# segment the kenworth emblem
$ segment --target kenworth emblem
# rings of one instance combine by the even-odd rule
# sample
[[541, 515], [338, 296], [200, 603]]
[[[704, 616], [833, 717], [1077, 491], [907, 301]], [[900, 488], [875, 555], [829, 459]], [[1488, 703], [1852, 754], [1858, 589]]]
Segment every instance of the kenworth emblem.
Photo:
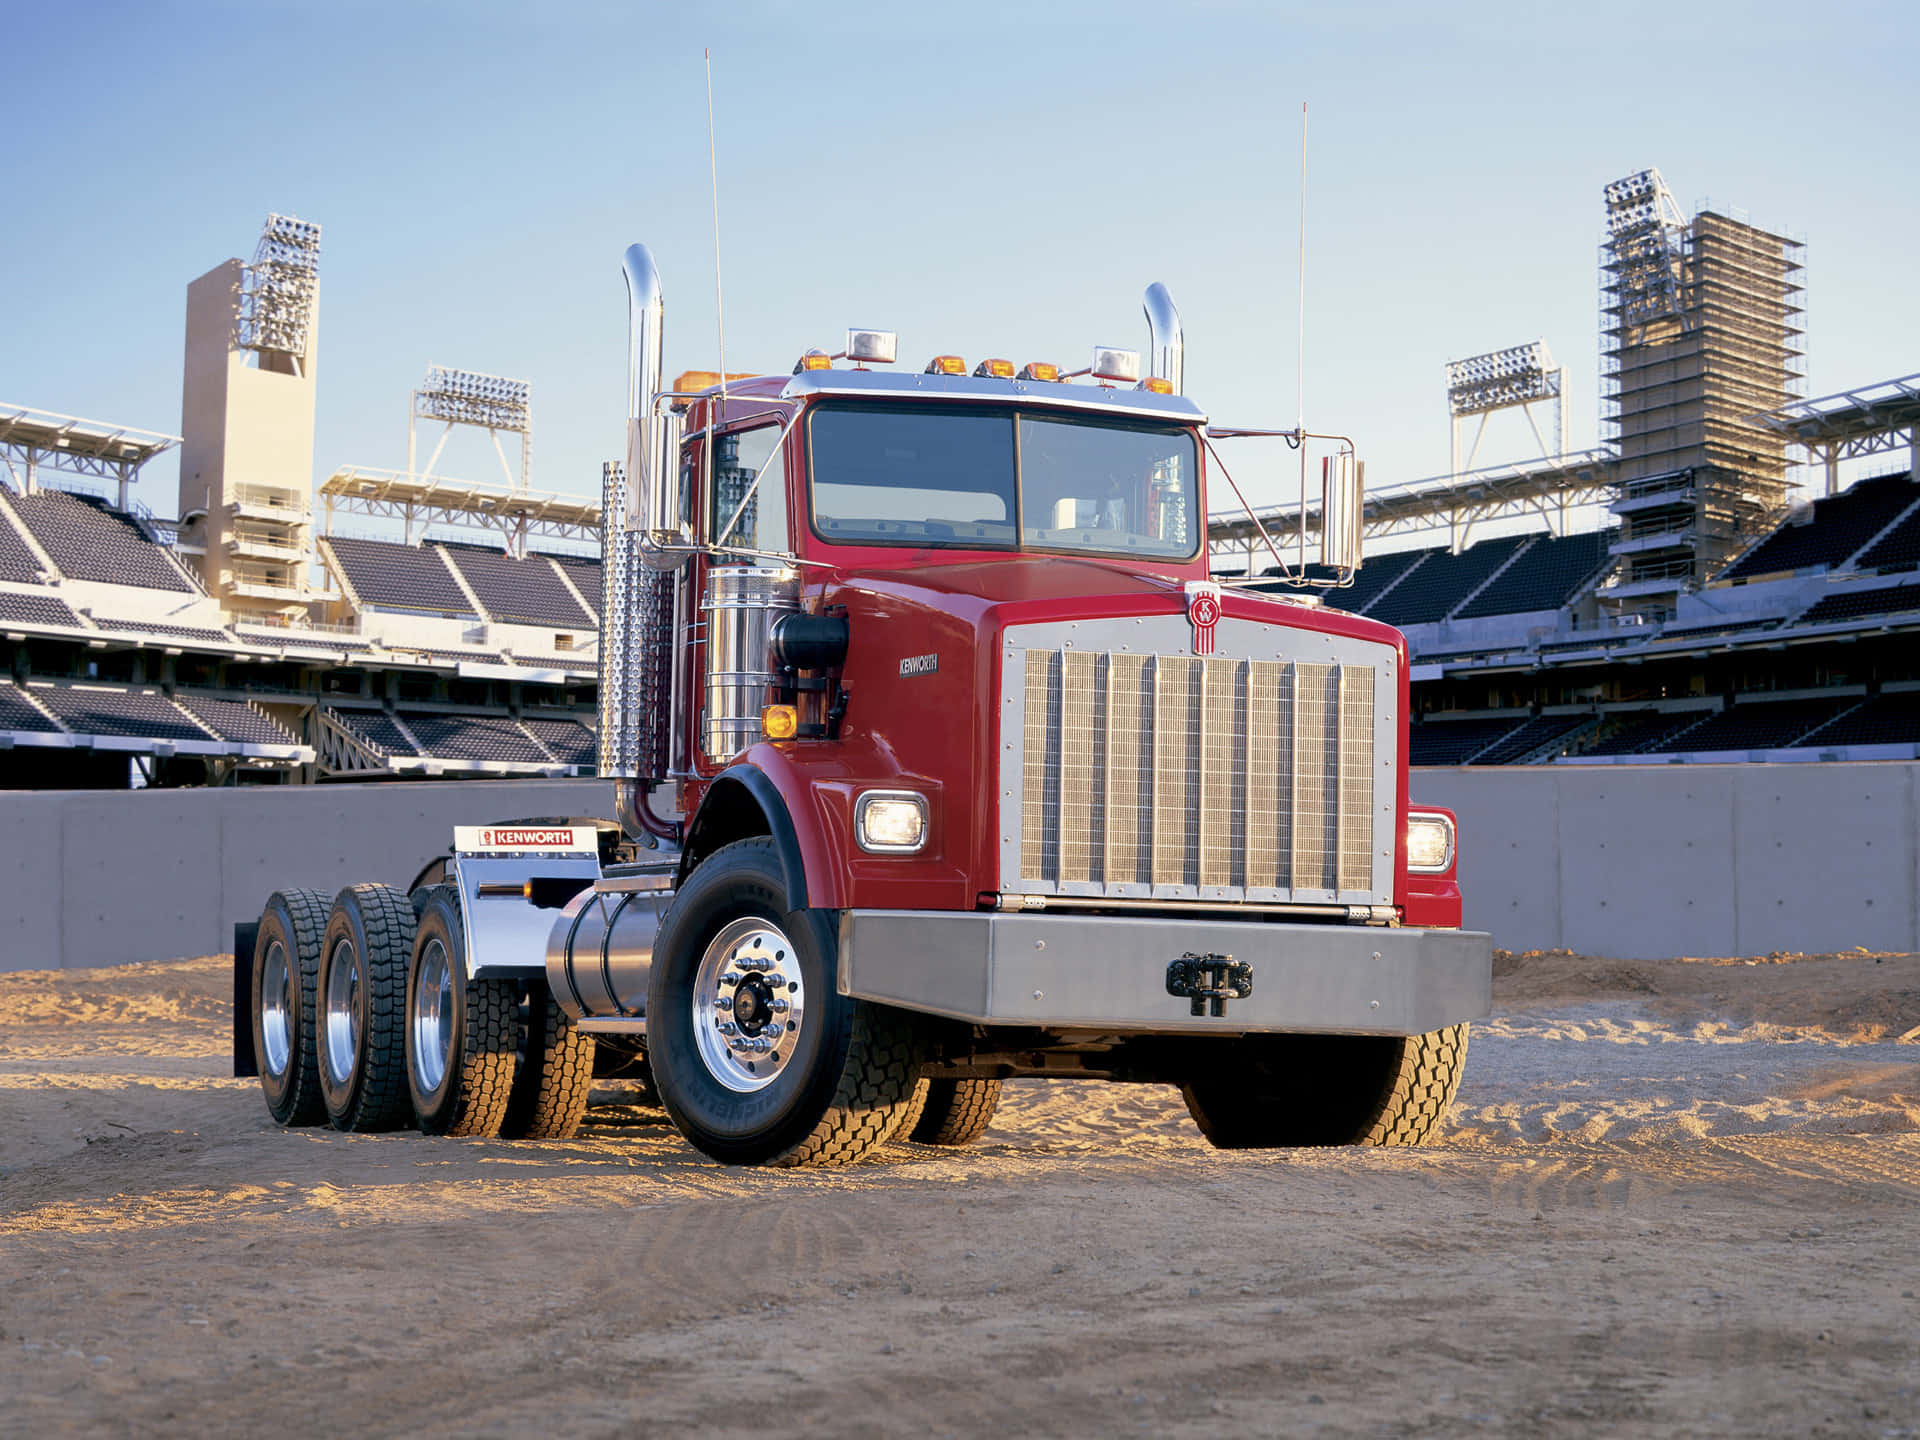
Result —
[[1185, 586], [1188, 602], [1188, 617], [1193, 628], [1193, 650], [1196, 655], [1211, 655], [1214, 651], [1215, 628], [1221, 616], [1221, 588], [1217, 583], [1209, 581], [1188, 581]]
[[939, 657], [936, 653], [903, 658], [900, 663], [900, 676], [904, 678], [937, 673]]

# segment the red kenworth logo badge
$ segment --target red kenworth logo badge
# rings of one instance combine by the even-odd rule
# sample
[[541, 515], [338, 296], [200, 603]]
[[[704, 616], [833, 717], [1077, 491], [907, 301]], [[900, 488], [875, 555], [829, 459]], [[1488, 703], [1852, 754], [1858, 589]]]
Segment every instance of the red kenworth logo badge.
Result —
[[1215, 628], [1222, 615], [1220, 586], [1216, 582], [1187, 582], [1188, 617], [1193, 627], [1193, 650], [1196, 655], [1210, 655], [1214, 652]]

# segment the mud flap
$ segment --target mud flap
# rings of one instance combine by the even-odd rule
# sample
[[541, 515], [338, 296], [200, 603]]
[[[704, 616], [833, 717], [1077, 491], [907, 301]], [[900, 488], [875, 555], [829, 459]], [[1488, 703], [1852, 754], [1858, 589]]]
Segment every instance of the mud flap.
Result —
[[260, 1075], [258, 1058], [254, 1046], [252, 1003], [252, 974], [258, 922], [245, 922], [234, 925], [232, 993], [233, 1039], [233, 1075], [237, 1078], [252, 1078]]

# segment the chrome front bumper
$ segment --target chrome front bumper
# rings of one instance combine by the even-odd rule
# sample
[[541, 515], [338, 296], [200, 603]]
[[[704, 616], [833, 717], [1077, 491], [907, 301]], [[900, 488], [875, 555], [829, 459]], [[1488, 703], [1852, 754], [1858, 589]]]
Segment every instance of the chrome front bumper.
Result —
[[[1102, 916], [852, 910], [841, 917], [838, 989], [844, 995], [976, 1023], [1125, 1032], [1218, 1033], [1273, 1031], [1409, 1035], [1489, 1014], [1492, 941], [1487, 933], [1360, 926]], [[1221, 1016], [1195, 1015], [1193, 1001], [1169, 990], [1169, 966], [1189, 956], [1229, 957], [1250, 969], [1251, 993], [1224, 1001]]]

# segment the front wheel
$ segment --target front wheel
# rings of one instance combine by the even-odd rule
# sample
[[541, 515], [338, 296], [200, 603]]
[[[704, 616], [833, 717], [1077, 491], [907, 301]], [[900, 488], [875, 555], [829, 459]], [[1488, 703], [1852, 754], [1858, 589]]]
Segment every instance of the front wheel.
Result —
[[857, 1161], [888, 1141], [909, 1117], [919, 1066], [913, 1023], [902, 1013], [843, 997], [837, 991], [837, 932], [829, 916], [817, 910], [791, 910], [772, 841], [758, 837], [721, 848], [699, 866], [676, 898], [656, 941], [647, 1002], [649, 1059], [661, 1100], [683, 1135], [701, 1151], [724, 1163], [786, 1166], [841, 1164]]
[[1468, 1045], [1468, 1025], [1464, 1023], [1408, 1037], [1297, 1035], [1251, 1036], [1226, 1043], [1222, 1052], [1209, 1052], [1181, 1089], [1191, 1115], [1207, 1139], [1217, 1148], [1236, 1149], [1354, 1145], [1411, 1146], [1423, 1144], [1437, 1136], [1459, 1085]]

